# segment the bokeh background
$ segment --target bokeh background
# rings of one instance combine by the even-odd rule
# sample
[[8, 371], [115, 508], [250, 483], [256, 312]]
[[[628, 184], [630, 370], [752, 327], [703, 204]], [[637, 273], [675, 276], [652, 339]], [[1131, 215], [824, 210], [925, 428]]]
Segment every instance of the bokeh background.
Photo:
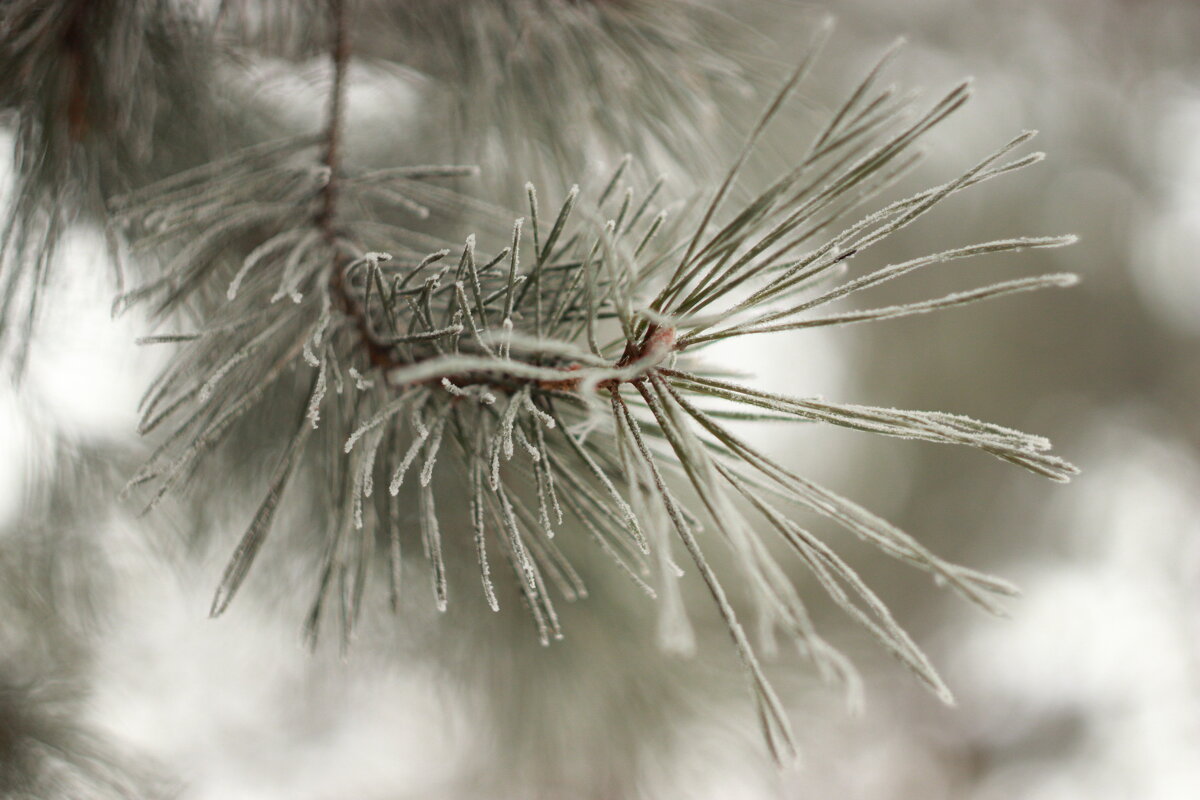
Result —
[[[897, 35], [909, 42], [889, 72], [901, 86], [947, 87], [967, 73], [975, 77], [975, 99], [934, 134], [914, 186], [947, 180], [1021, 129], [1037, 128], [1047, 162], [964, 195], [884, 245], [893, 260], [1000, 236], [1077, 233], [1079, 245], [971, 265], [991, 277], [1073, 270], [1084, 279], [1079, 287], [927, 316], [728, 346], [724, 351], [774, 389], [875, 405], [948, 410], [1046, 435], [1084, 474], [1068, 486], [1051, 485], [978, 453], [836, 431], [747, 430], [802, 469], [916, 534], [942, 556], [1012, 578], [1024, 589], [1005, 620], [987, 617], [915, 574], [846, 542], [856, 564], [929, 653], [958, 697], [957, 707], [943, 708], [862, 635], [830, 612], [818, 620], [866, 674], [867, 709], [853, 716], [835, 693], [777, 666], [805, 754], [802, 769], [778, 776], [753, 756], [753, 725], [732, 752], [703, 724], [685, 737], [694, 746], [641, 780], [646, 796], [731, 798], [1184, 800], [1200, 796], [1200, 272], [1200, 7], [1189, 0], [845, 0], [823, 4], [771, 2], [732, 5], [725, 11], [763, 43], [754, 67], [769, 87], [821, 13], [834, 14], [839, 29], [804, 94], [796, 126], [831, 108]], [[217, 623], [204, 619], [211, 587], [240, 518], [234, 504], [147, 522], [109, 497], [143, 452], [133, 436], [136, 400], [162, 356], [132, 346], [138, 319], [108, 320], [104, 269], [79, 269], [47, 313], [24, 386], [0, 392], [0, 517], [5, 527], [2, 601], [22, 611], [1, 622], [15, 675], [83, 682], [85, 700], [69, 705], [115, 751], [157, 766], [188, 798], [509, 797], [489, 781], [476, 754], [495, 749], [493, 728], [479, 728], [471, 695], [446, 683], [439, 660], [420, 658], [422, 638], [302, 659], [294, 622], [269, 593]], [[881, 303], [943, 294], [965, 285], [953, 268], [882, 290]], [[104, 247], [94, 230], [73, 233], [64, 260], [96, 264]], [[229, 526], [216, 545], [197, 545], [189, 529]], [[87, 558], [59, 559], [52, 550], [64, 542]], [[563, 716], [590, 713], [583, 703], [562, 709]], [[735, 707], [744, 697], [721, 682]]]

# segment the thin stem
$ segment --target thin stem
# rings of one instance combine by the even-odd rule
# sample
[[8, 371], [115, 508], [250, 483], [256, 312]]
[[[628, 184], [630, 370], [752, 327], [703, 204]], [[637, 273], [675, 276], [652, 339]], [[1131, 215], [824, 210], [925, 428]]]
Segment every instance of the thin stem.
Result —
[[342, 158], [341, 145], [345, 100], [344, 86], [350, 51], [347, 27], [347, 5], [350, 0], [329, 0], [329, 9], [332, 26], [331, 56], [333, 68], [325, 133], [325, 151], [321, 162], [328, 170], [328, 177], [321, 193], [321, 206], [315, 220], [330, 245], [334, 243], [336, 230], [334, 226], [338, 201], [339, 179]]

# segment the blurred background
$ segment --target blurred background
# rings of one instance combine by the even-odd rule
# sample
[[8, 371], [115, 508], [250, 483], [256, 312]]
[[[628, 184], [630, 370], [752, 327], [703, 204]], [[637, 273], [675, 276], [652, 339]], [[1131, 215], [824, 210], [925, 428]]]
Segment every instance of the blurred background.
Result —
[[1200, 792], [1200, 479], [1197, 401], [1200, 397], [1200, 194], [1200, 5], [1188, 2], [959, 2], [920, 0], [906, 3], [844, 2], [832, 7], [859, 42], [838, 49], [843, 58], [904, 34], [911, 42], [898, 66], [907, 83], [939, 86], [966, 72], [977, 79], [971, 108], [937, 132], [928, 168], [945, 174], [1007, 129], [1036, 128], [1049, 160], [1013, 181], [993, 185], [893, 246], [907, 253], [932, 239], [951, 245], [993, 235], [1078, 233], [1079, 245], [1006, 263], [1004, 270], [1040, 266], [1077, 272], [1084, 280], [1076, 289], [942, 315], [860, 327], [847, 351], [846, 391], [868, 403], [958, 411], [1047, 435], [1084, 473], [1067, 487], [1046, 484], [974, 454], [864, 439], [848, 470], [857, 496], [950, 556], [1014, 579], [1024, 588], [1007, 621], [987, 620], [948, 597], [895, 582], [895, 570], [873, 573], [941, 666], [959, 698], [958, 709], [940, 709], [876, 673], [868, 679], [868, 713], [814, 735], [809, 769], [796, 783], [796, 797], [912, 798], [1189, 798]]
[[[943, 708], [849, 623], [829, 612], [817, 621], [865, 672], [866, 711], [850, 715], [837, 694], [782, 664], [776, 668], [803, 746], [803, 767], [780, 776], [764, 765], [747, 709], [739, 748], [725, 750], [709, 725], [680, 734], [689, 744], [638, 783], [646, 797], [907, 799], [1178, 800], [1200, 797], [1200, 301], [1200, 9], [1193, 0], [843, 0], [826, 3], [761, 2], [729, 5], [725, 13], [764, 42], [755, 67], [773, 87], [820, 13], [833, 13], [839, 28], [805, 90], [797, 125], [833, 109], [880, 52], [900, 35], [909, 42], [889, 72], [899, 85], [937, 91], [973, 74], [974, 100], [932, 135], [914, 186], [945, 182], [1021, 129], [1036, 128], [1047, 162], [968, 193], [883, 245], [890, 261], [997, 237], [1076, 233], [1078, 245], [971, 265], [993, 278], [1071, 270], [1084, 279], [1078, 287], [904, 320], [727, 345], [720, 353], [758, 373], [765, 388], [866, 404], [951, 411], [1048, 436], [1084, 473], [1069, 486], [1052, 485], [979, 453], [839, 431], [746, 428], [792, 464], [906, 529], [947, 559], [1009, 577], [1024, 589], [1005, 619], [989, 618], [898, 565], [841, 540], [858, 568], [938, 665], [959, 703]], [[395, 657], [421, 651], [422, 636], [363, 648], [344, 662], [334, 653], [303, 660], [294, 623], [268, 595], [215, 623], [204, 618], [210, 593], [240, 519], [238, 510], [208, 506], [204, 523], [230, 531], [206, 548], [179, 533], [201, 524], [190, 510], [164, 520], [140, 520], [110, 497], [144, 452], [133, 436], [136, 400], [162, 356], [132, 346], [139, 320], [109, 321], [101, 268], [73, 276], [43, 323], [25, 386], [0, 395], [0, 517], [5, 527], [3, 603], [29, 612], [0, 623], [18, 676], [87, 677], [81, 714], [109, 748], [156, 767], [186, 798], [523, 797], [489, 783], [476, 753], [497, 750], [468, 693], [445, 681], [439, 658]], [[952, 268], [881, 288], [878, 305], [944, 294], [965, 285]], [[98, 233], [80, 229], [70, 240], [63, 259], [94, 263], [103, 249]], [[69, 540], [89, 554], [86, 574], [47, 553], [47, 540]], [[737, 684], [719, 682], [734, 708], [746, 704]], [[408, 625], [423, 631], [424, 609]], [[790, 129], [771, 139], [782, 150]], [[575, 670], [595, 656], [576, 654]], [[653, 688], [637, 704], [657, 703]]]

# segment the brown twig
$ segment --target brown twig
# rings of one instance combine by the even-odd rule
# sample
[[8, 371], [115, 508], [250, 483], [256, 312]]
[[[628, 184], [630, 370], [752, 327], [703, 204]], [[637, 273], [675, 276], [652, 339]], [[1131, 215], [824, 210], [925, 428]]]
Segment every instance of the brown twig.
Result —
[[371, 332], [365, 311], [346, 289], [344, 258], [338, 246], [337, 211], [340, 187], [345, 109], [345, 80], [351, 52], [347, 21], [349, 0], [328, 0], [331, 26], [331, 40], [330, 53], [333, 71], [329, 96], [325, 137], [325, 149], [321, 162], [327, 171], [327, 179], [320, 193], [320, 204], [313, 221], [321, 231], [334, 263], [329, 277], [328, 290], [339, 309], [353, 320], [373, 366], [384, 368], [400, 366], [389, 347], [378, 341]]
[[322, 163], [328, 170], [328, 177], [321, 193], [321, 206], [314, 220], [323, 233], [329, 246], [333, 246], [336, 238], [336, 215], [342, 155], [341, 151], [345, 96], [344, 83], [350, 52], [347, 28], [347, 0], [328, 0], [332, 26], [331, 54], [333, 70], [329, 100], [326, 129], [326, 146]]

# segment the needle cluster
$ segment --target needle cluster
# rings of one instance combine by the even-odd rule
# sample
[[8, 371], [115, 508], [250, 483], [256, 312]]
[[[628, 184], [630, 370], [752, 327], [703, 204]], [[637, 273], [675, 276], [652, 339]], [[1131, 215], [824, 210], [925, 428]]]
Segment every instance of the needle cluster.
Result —
[[[292, 423], [264, 488], [262, 503], [229, 562], [212, 603], [214, 616], [227, 610], [267, 540], [282, 498], [305, 464], [321, 463], [335, 508], [307, 625], [312, 637], [330, 612], [350, 635], [378, 554], [386, 560], [394, 605], [409, 546], [428, 561], [433, 603], [480, 602], [498, 610], [497, 580], [513, 580], [543, 644], [564, 636], [555, 603], [586, 597], [585, 573], [560, 549], [558, 536], [587, 536], [638, 589], [661, 600], [663, 646], [688, 651], [693, 637], [678, 595], [678, 576], [693, 569], [707, 587], [746, 669], [771, 750], [782, 761], [794, 750], [788, 722], [726, 587], [732, 581], [751, 599], [766, 639], [783, 634], [827, 677], [854, 687], [854, 669], [818, 632], [786, 567], [775, 559], [761, 531], [777, 534], [830, 598], [941, 698], [951, 695], [931, 664], [877, 596], [827, 543], [796, 521], [796, 510], [816, 513], [990, 610], [1014, 588], [999, 579], [944, 561], [906, 533], [845, 498], [795, 473], [739, 436], [733, 421], [751, 419], [819, 422], [891, 436], [972, 447], [1057, 481], [1076, 472], [1042, 438], [950, 413], [890, 409], [769, 393], [727, 377], [702, 360], [707, 345], [728, 339], [910, 316], [1076, 281], [1064, 273], [1018, 278], [903, 305], [848, 307], [843, 300], [920, 269], [985, 254], [1064, 246], [1072, 237], [1017, 237], [960, 247], [868, 270], [854, 268], [861, 254], [959, 192], [1035, 163], [1042, 154], [1015, 155], [1033, 134], [1020, 134], [949, 182], [873, 209], [870, 203], [915, 167], [921, 137], [967, 102], [968, 86], [959, 85], [925, 109], [877, 84], [883, 61], [869, 72], [785, 175], [732, 212], [726, 203], [759, 137], [802, 79], [827, 33], [822, 30], [809, 54], [769, 104], [724, 181], [705, 205], [673, 216], [656, 203], [663, 181], [640, 185], [624, 160], [604, 184], [571, 191], [549, 207], [530, 184], [521, 217], [496, 236], [498, 213], [444, 185], [473, 173], [464, 166], [422, 166], [362, 171], [343, 165], [338, 153], [344, 46], [333, 47], [338, 68], [325, 135], [264, 144], [150, 186], [111, 204], [114, 225], [135, 255], [161, 257], [159, 274], [121, 297], [119, 305], [141, 304], [162, 319], [199, 318], [196, 329], [146, 338], [178, 346], [178, 355], [145, 397], [141, 430], [162, 433], [156, 452], [130, 485], [150, 487], [150, 506], [192, 475], [200, 461], [264, 403]], [[412, 229], [412, 222], [465, 210], [478, 220], [481, 232], [455, 244]], [[476, 589], [449, 585], [446, 541], [468, 536], [479, 567]], [[728, 575], [720, 575], [707, 554], [718, 547], [732, 554]], [[466, 496], [446, 509], [446, 486]]]

